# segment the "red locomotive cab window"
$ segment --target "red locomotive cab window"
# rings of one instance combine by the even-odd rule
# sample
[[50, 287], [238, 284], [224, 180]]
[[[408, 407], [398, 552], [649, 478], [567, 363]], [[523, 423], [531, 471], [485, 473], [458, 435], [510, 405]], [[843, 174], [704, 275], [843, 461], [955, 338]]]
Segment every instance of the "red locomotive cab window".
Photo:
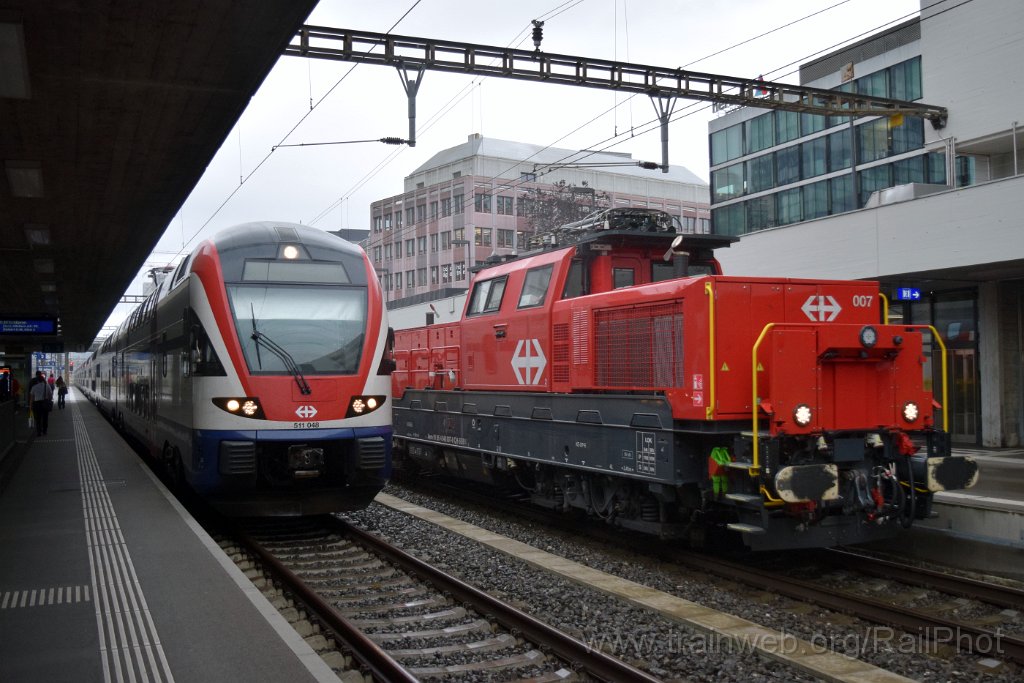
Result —
[[615, 289], [631, 286], [635, 284], [635, 272], [633, 268], [625, 268], [617, 267], [613, 269], [613, 285]]
[[553, 269], [552, 264], [532, 269], [526, 273], [518, 304], [519, 309], [541, 306], [545, 300]]
[[473, 289], [467, 315], [477, 315], [499, 310], [507, 281], [507, 275], [475, 283]]

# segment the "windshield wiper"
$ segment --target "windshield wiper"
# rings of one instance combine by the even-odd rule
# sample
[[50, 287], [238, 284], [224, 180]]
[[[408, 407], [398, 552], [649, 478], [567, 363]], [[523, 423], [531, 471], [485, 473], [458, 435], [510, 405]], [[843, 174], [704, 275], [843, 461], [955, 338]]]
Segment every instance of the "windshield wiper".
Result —
[[251, 337], [256, 343], [257, 357], [261, 370], [263, 365], [259, 359], [259, 347], [263, 345], [282, 360], [286, 368], [293, 376], [302, 394], [307, 395], [311, 394], [311, 389], [301, 370], [295, 362], [293, 357], [282, 347], [267, 336], [257, 330], [255, 316], [251, 317], [253, 330]]

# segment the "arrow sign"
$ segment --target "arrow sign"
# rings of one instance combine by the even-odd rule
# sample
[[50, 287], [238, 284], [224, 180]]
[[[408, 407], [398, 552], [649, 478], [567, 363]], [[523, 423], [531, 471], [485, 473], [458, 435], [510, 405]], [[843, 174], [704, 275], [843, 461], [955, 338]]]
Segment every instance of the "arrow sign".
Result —
[[295, 412], [300, 418], [305, 419], [310, 419], [315, 416], [318, 412], [314, 406], [310, 405], [302, 405], [297, 408]]
[[546, 359], [538, 339], [519, 340], [511, 361], [518, 383], [532, 385], [540, 383], [541, 377], [546, 366]]
[[811, 295], [803, 305], [801, 309], [810, 320], [816, 322], [833, 322], [842, 309], [834, 297], [827, 295]]

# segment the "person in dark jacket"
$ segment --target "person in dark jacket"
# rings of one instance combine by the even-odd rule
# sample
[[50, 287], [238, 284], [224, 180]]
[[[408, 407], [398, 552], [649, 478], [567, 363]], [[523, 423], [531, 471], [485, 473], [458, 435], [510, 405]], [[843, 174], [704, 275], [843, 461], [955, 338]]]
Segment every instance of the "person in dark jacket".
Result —
[[48, 430], [48, 422], [49, 414], [52, 403], [53, 391], [49, 384], [44, 378], [40, 378], [40, 380], [34, 383], [29, 391], [29, 399], [38, 437], [46, 434]]
[[65, 407], [65, 399], [68, 392], [68, 388], [62, 376], [58, 376], [54, 385], [56, 389], [58, 398], [57, 405], [58, 409], [63, 410]]

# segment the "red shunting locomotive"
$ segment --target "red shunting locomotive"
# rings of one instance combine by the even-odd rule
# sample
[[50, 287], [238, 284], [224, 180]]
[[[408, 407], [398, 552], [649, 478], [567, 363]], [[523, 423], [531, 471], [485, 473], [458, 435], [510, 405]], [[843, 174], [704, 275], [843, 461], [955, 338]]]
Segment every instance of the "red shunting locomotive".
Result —
[[[461, 320], [396, 332], [393, 382], [395, 446], [404, 466], [520, 489], [535, 503], [555, 509], [579, 509], [624, 527], [665, 537], [704, 538], [709, 531], [731, 531], [753, 550], [847, 545], [888, 536], [929, 515], [933, 492], [970, 487], [978, 476], [972, 459], [954, 456], [930, 384], [932, 344], [942, 340], [927, 326], [884, 324], [878, 282], [724, 277], [713, 253], [735, 238], [678, 234], [678, 221], [662, 211], [612, 208], [547, 235], [550, 244], [515, 259], [486, 266], [475, 275]], [[935, 367], [945, 367], [944, 349], [935, 349]]]

